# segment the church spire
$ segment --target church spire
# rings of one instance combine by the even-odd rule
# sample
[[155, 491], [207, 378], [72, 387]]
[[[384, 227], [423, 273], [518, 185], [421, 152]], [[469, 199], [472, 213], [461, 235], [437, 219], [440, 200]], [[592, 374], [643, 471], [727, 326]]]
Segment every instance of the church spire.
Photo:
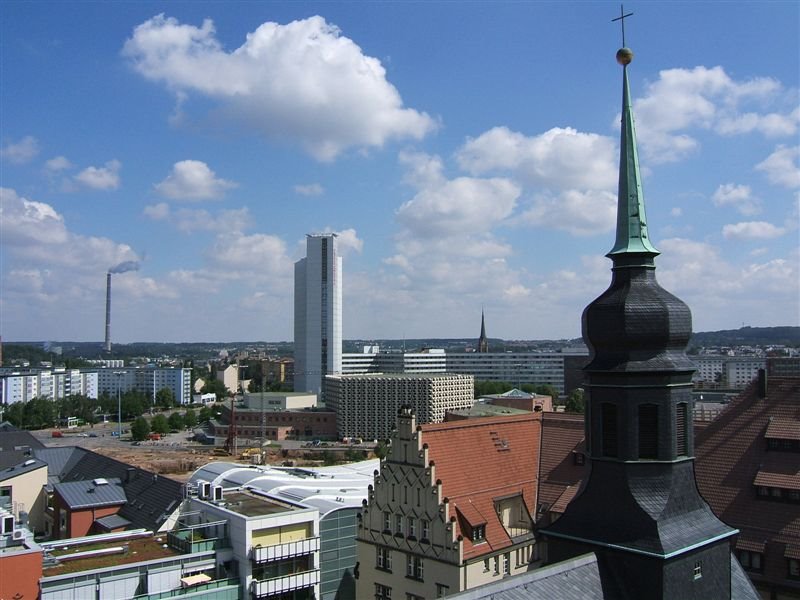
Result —
[[484, 311], [482, 307], [481, 320], [481, 327], [480, 336], [478, 342], [478, 353], [489, 353], [488, 340], [486, 334], [485, 325]]
[[627, 67], [633, 59], [633, 52], [627, 48], [622, 48], [617, 52], [616, 59], [623, 67], [623, 91], [620, 146], [620, 160], [618, 194], [616, 240], [614, 246], [607, 256], [613, 259], [614, 256], [629, 254], [641, 254], [655, 256], [659, 254], [649, 239], [639, 165], [633, 113], [631, 103]]

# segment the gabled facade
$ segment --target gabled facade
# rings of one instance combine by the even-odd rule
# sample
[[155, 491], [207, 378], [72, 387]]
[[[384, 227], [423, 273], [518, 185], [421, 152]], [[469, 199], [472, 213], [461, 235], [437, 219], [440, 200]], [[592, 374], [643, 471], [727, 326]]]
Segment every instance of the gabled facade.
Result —
[[392, 598], [436, 598], [479, 586], [527, 571], [536, 557], [533, 533], [541, 425], [540, 413], [508, 417], [493, 417], [417, 426], [414, 412], [405, 406], [398, 414], [397, 430], [393, 435], [390, 455], [383, 463], [362, 512], [357, 534], [359, 573], [357, 597]]

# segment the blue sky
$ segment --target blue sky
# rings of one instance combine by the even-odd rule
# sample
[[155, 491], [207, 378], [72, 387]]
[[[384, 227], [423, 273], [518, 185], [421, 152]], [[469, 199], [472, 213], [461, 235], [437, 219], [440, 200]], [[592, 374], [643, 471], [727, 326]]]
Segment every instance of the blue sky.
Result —
[[[621, 42], [618, 2], [0, 2], [0, 237], [0, 332], [5, 340], [103, 340], [106, 270], [132, 260], [140, 268], [113, 275], [112, 341], [288, 341], [292, 339], [293, 262], [303, 255], [305, 233], [337, 231], [344, 260], [344, 337], [353, 338], [477, 336], [482, 305], [489, 335], [511, 339], [578, 337], [581, 312], [610, 282], [610, 261], [603, 256], [613, 246], [622, 75], [613, 57]], [[651, 238], [662, 254], [657, 260], [659, 282], [691, 306], [695, 331], [800, 323], [798, 262], [800, 5], [796, 2], [639, 2], [626, 5], [626, 41], [636, 54], [630, 72]]]

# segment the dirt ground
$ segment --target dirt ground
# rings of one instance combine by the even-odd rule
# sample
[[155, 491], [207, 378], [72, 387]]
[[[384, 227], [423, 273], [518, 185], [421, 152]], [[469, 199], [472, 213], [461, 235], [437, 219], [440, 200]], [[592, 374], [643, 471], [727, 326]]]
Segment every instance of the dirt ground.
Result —
[[[180, 481], [186, 481], [196, 469], [212, 461], [240, 462], [244, 464], [251, 464], [249, 460], [237, 456], [219, 455], [214, 453], [214, 447], [192, 441], [190, 432], [186, 431], [173, 433], [163, 436], [159, 441], [132, 443], [125, 431], [126, 427], [124, 423], [122, 439], [112, 434], [118, 430], [116, 424], [108, 423], [89, 427], [60, 430], [63, 437], [52, 437], [53, 428], [32, 432], [42, 443], [49, 447], [79, 446], [143, 469], [165, 475]], [[321, 464], [321, 449], [297, 448], [266, 448], [266, 464], [274, 465], [317, 466]], [[241, 447], [239, 453], [246, 448]]]

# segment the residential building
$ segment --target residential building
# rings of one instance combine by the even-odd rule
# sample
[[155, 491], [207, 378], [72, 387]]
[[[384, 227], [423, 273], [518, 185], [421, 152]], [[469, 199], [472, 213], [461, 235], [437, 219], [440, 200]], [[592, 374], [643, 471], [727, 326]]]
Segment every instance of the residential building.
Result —
[[[238, 574], [240, 585], [240, 598], [264, 599], [269, 598], [290, 598], [294, 600], [311, 600], [319, 597], [319, 521], [317, 509], [275, 497], [251, 488], [233, 488], [211, 487], [211, 494], [201, 491], [208, 483], [197, 479], [198, 495], [188, 497], [182, 521], [188, 529], [206, 530], [211, 526], [227, 533], [227, 540], [223, 533], [215, 534], [213, 539], [225, 539], [230, 550], [226, 561], [232, 571]], [[186, 541], [195, 540], [194, 536], [188, 535]]]
[[310, 391], [321, 397], [323, 393], [325, 375], [342, 373], [342, 259], [337, 250], [336, 234], [307, 235], [306, 257], [295, 263], [294, 366], [294, 391]]
[[47, 499], [44, 489], [48, 482], [47, 475], [47, 464], [40, 460], [31, 457], [23, 460], [16, 464], [0, 469], [0, 508], [13, 515], [16, 520], [24, 520], [31, 530], [37, 532], [45, 532], [45, 507]]
[[155, 404], [156, 393], [165, 388], [171, 391], [177, 404], [181, 405], [190, 404], [192, 400], [191, 373], [191, 368], [161, 367], [149, 366], [145, 367], [131, 367], [111, 369], [104, 368], [96, 370], [98, 377], [98, 390], [100, 394], [105, 393], [114, 398], [119, 393], [124, 393], [130, 391], [137, 391], [143, 393]]
[[219, 367], [216, 372], [216, 380], [221, 381], [228, 391], [235, 394], [239, 392], [240, 376], [238, 364], [231, 364]]
[[763, 597], [781, 599], [800, 598], [800, 401], [800, 377], [770, 377], [763, 375], [731, 402], [721, 414], [697, 433], [697, 483], [700, 491], [718, 516], [740, 532], [734, 545], [737, 558]]
[[98, 398], [98, 377], [96, 372], [82, 369], [30, 369], [22, 370], [5, 368], [0, 370], [0, 402], [7, 404], [18, 402], [25, 402], [33, 398], [42, 397], [57, 399], [72, 395], [84, 395], [90, 398]]
[[715, 387], [727, 389], [743, 389], [758, 376], [758, 370], [766, 368], [767, 359], [763, 357], [731, 356], [727, 355], [707, 355], [703, 354], [690, 357], [697, 370], [693, 376], [693, 382], [699, 387]]
[[42, 573], [42, 548], [33, 540], [33, 535], [16, 516], [0, 507], [0, 599], [18, 599], [23, 600], [39, 598], [39, 583]]
[[437, 423], [443, 421], [447, 411], [469, 409], [474, 404], [474, 379], [468, 375], [442, 373], [421, 375], [383, 374], [353, 375], [334, 375], [326, 377], [326, 406], [335, 413], [339, 437], [350, 437], [370, 439], [386, 439], [395, 426], [397, 412], [402, 405], [409, 405], [414, 408], [420, 423]]
[[[379, 465], [378, 459], [344, 465], [315, 468], [287, 468], [264, 466], [244, 466], [236, 463], [212, 462], [197, 470], [190, 479], [191, 485], [206, 480], [210, 485], [226, 488], [242, 488], [267, 494], [271, 498], [317, 509], [319, 538], [316, 546], [319, 551], [319, 598], [325, 600], [355, 598], [356, 544], [355, 540], [356, 520]], [[274, 555], [277, 550], [262, 543], [263, 552]]]
[[382, 464], [361, 516], [357, 534], [359, 571], [357, 598], [437, 598], [526, 572], [537, 558], [534, 535], [541, 426], [541, 413], [462, 420], [445, 423], [417, 425], [414, 410], [407, 406], [399, 409], [389, 457]]
[[46, 495], [44, 519], [45, 534], [54, 538], [80, 537], [94, 533], [135, 529], [144, 529], [155, 532], [166, 532], [174, 526], [183, 496], [183, 488], [180, 482], [79, 447], [53, 447], [33, 450], [35, 458], [47, 464], [47, 487], [38, 491]]

